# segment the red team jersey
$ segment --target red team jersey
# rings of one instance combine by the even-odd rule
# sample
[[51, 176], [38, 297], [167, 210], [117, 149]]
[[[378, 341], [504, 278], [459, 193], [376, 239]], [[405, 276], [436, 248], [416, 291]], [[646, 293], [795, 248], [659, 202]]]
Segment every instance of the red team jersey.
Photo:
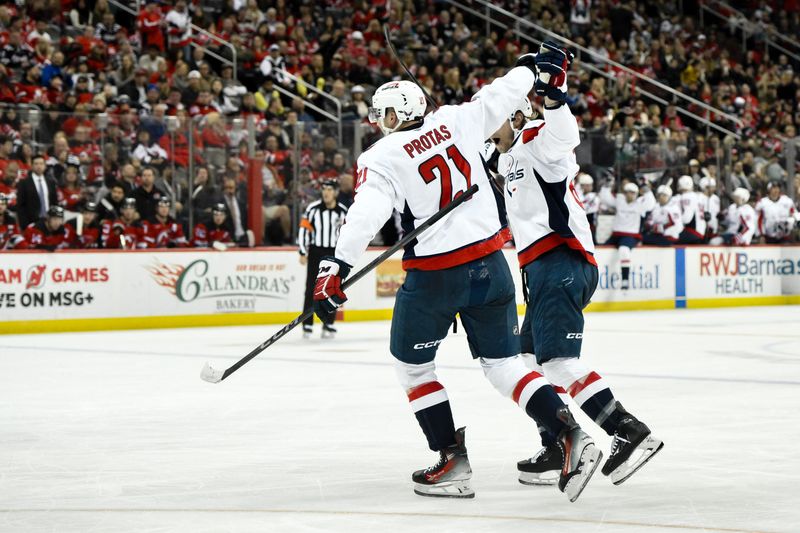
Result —
[[178, 223], [173, 218], [169, 217], [163, 224], [156, 219], [146, 221], [142, 223], [142, 232], [144, 245], [139, 247], [152, 248], [181, 247], [187, 247], [189, 243], [184, 235], [182, 226]]
[[127, 224], [120, 219], [115, 220], [104, 220], [101, 226], [101, 242], [104, 248], [115, 249], [129, 249], [144, 248], [143, 233], [142, 226], [137, 222]]
[[12, 218], [5, 216], [1, 222], [0, 220], [0, 250], [16, 248], [24, 246], [23, 239], [16, 221]]
[[24, 233], [25, 248], [34, 249], [43, 249], [52, 251], [60, 249], [69, 248], [74, 238], [70, 226], [65, 225], [53, 232], [49, 231], [44, 220], [41, 220], [28, 226]]
[[207, 226], [204, 224], [199, 224], [195, 226], [192, 241], [192, 246], [197, 247], [209, 247], [212, 242], [221, 242], [227, 244], [233, 244], [234, 242], [231, 233], [223, 226], [218, 226], [212, 223]]
[[75, 220], [71, 220], [67, 224], [70, 228], [73, 237], [72, 246], [74, 248], [83, 249], [98, 248], [100, 244], [101, 226], [96, 222], [90, 225], [84, 225], [82, 229], [82, 234], [78, 236]]

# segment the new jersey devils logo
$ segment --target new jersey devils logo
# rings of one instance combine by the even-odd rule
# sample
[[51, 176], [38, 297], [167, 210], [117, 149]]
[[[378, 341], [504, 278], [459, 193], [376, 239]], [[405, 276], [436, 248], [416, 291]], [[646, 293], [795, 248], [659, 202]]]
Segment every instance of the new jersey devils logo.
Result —
[[45, 278], [44, 275], [46, 269], [46, 265], [34, 265], [28, 270], [27, 275], [26, 290], [32, 288], [37, 289], [43, 286]]

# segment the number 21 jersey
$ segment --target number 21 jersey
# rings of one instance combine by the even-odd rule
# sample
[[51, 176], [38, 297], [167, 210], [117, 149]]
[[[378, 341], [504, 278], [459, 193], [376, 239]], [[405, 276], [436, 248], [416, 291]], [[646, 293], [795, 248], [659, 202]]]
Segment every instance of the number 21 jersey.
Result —
[[403, 232], [407, 234], [476, 183], [479, 187], [478, 192], [406, 247], [403, 259], [403, 269], [440, 270], [463, 264], [485, 256], [501, 248], [508, 239], [508, 233], [503, 226], [504, 214], [487, 176], [480, 154], [486, 141], [511, 114], [517, 104], [531, 89], [534, 79], [532, 71], [519, 66], [479, 91], [471, 102], [455, 106], [445, 106], [426, 116], [418, 127], [397, 131], [379, 140], [358, 158], [355, 201], [348, 212], [336, 249], [336, 257], [351, 265], [355, 263], [370, 241], [396, 208], [400, 213]]

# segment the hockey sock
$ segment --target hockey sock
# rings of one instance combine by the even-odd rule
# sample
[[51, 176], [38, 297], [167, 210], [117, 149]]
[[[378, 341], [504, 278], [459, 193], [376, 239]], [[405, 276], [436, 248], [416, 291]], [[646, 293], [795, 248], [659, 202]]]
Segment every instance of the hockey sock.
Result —
[[557, 436], [567, 425], [558, 416], [558, 410], [566, 407], [552, 387], [540, 372], [530, 370], [520, 356], [502, 358], [480, 358], [481, 365], [487, 378], [502, 395], [509, 397], [522, 408], [534, 419], [539, 427], [543, 427], [547, 431], [541, 435], [544, 440], [547, 432]]
[[621, 270], [622, 278], [623, 281], [627, 281], [629, 279], [631, 258], [631, 248], [627, 246], [620, 246], [619, 249], [619, 254]]
[[[558, 411], [566, 407], [549, 383], [539, 373], [531, 372], [520, 380], [512, 397], [519, 405], [523, 407], [528, 415], [535, 420], [539, 428], [545, 428], [545, 432], [541, 434], [543, 444], [546, 446], [555, 442], [557, 436], [562, 430], [568, 428], [564, 420], [558, 416]], [[539, 380], [544, 382], [538, 386], [534, 383]], [[525, 390], [530, 388], [536, 388], [532, 393]], [[526, 395], [530, 396], [528, 400], [524, 401]]]
[[409, 402], [432, 451], [442, 450], [456, 443], [454, 422], [450, 405], [445, 389], [437, 380], [414, 387], [408, 391]]
[[599, 374], [589, 370], [578, 358], [561, 358], [543, 364], [548, 379], [565, 387], [567, 392], [588, 416], [608, 434], [613, 435], [625, 412], [615, 398], [609, 387]]

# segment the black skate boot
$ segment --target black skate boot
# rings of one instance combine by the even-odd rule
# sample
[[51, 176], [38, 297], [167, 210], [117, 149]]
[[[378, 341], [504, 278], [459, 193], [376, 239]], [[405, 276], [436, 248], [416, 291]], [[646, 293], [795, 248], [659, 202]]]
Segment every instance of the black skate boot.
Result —
[[557, 444], [561, 449], [563, 460], [560, 476], [558, 482], [558, 489], [568, 495], [571, 502], [575, 502], [578, 498], [595, 471], [602, 459], [602, 453], [597, 447], [589, 435], [582, 431], [577, 424], [566, 406], [560, 409], [558, 416], [568, 425], [568, 429], [563, 430], [558, 437]]
[[455, 434], [456, 444], [439, 451], [440, 459], [435, 465], [423, 470], [418, 470], [412, 474], [412, 479], [415, 483], [414, 493], [422, 496], [461, 498], [473, 498], [475, 494], [471, 487], [470, 481], [472, 473], [464, 443], [465, 433], [465, 428], [461, 427]]
[[323, 339], [331, 339], [335, 338], [337, 331], [332, 325], [324, 324], [323, 323], [321, 337]]
[[663, 448], [663, 441], [652, 437], [650, 429], [633, 415], [626, 414], [616, 429], [612, 443], [610, 456], [603, 466], [602, 473], [610, 478], [615, 485], [621, 484], [638, 470]]
[[539, 450], [537, 454], [531, 458], [518, 462], [519, 480], [521, 484], [538, 486], [555, 485], [558, 481], [560, 476], [563, 463], [563, 454], [562, 447], [558, 444], [554, 443]]

